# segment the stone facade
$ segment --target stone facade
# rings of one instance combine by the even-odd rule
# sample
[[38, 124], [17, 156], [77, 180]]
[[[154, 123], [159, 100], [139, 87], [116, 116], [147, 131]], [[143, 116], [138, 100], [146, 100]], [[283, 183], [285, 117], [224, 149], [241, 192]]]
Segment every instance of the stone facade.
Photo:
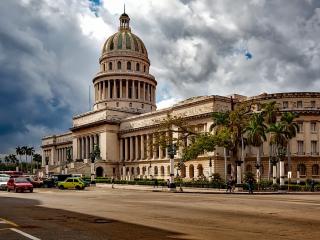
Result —
[[[212, 121], [211, 116], [212, 112], [230, 110], [232, 102], [236, 103], [248, 101], [253, 102], [253, 107], [258, 109], [258, 104], [276, 100], [280, 111], [293, 111], [299, 113], [298, 121], [300, 130], [296, 137], [290, 141], [292, 160], [293, 178], [297, 177], [296, 173], [299, 165], [301, 178], [319, 178], [320, 98], [320, 93], [307, 92], [264, 94], [252, 97], [238, 95], [228, 96], [208, 96], [194, 97], [178, 103], [169, 108], [156, 111], [156, 89], [157, 83], [154, 77], [149, 73], [150, 63], [146, 49], [142, 41], [132, 33], [129, 25], [130, 19], [126, 13], [120, 17], [120, 24], [119, 31], [106, 40], [100, 59], [100, 70], [93, 80], [95, 92], [95, 103], [92, 111], [74, 117], [70, 132], [59, 135], [48, 136], [42, 139], [43, 167], [48, 160], [50, 172], [55, 173], [61, 172], [68, 166], [68, 172], [79, 173], [90, 175], [89, 155], [93, 150], [95, 144], [99, 145], [101, 152], [101, 158], [95, 164], [97, 176], [104, 176], [129, 179], [154, 177], [168, 179], [170, 174], [170, 166], [167, 150], [160, 147], [156, 149], [149, 148], [155, 139], [157, 124], [169, 114], [173, 116], [179, 116], [184, 118], [193, 126], [195, 131], [203, 132], [208, 131]], [[218, 173], [223, 177], [231, 172], [229, 156], [225, 162], [223, 149], [218, 148], [213, 152], [207, 152], [192, 161], [186, 162], [185, 166], [179, 173], [176, 167], [174, 172], [187, 179], [196, 179], [203, 176], [208, 177], [210, 173]], [[253, 147], [247, 147], [245, 154], [245, 163], [242, 167], [244, 171], [255, 171], [256, 156], [257, 150]], [[268, 153], [269, 145], [266, 141], [263, 146], [262, 157], [262, 177], [267, 177], [268, 173], [269, 160]], [[72, 162], [68, 163], [66, 155], [67, 149], [72, 149]], [[181, 148], [175, 157], [175, 162], [178, 163], [181, 156]], [[211, 170], [209, 166], [210, 158], [212, 165]]]

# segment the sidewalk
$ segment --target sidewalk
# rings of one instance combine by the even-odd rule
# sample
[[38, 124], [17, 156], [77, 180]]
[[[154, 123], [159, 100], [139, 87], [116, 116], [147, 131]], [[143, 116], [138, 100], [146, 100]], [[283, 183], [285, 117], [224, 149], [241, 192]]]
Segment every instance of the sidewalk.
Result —
[[[114, 189], [132, 190], [143, 191], [159, 192], [178, 193], [185, 193], [206, 194], [229, 194], [231, 193], [226, 193], [226, 189], [222, 189], [202, 188], [197, 188], [183, 187], [183, 191], [181, 192], [179, 187], [177, 187], [176, 191], [172, 192], [166, 187], [160, 186], [156, 188], [152, 186], [140, 185], [132, 185], [118, 184], [114, 184]], [[294, 192], [280, 191], [272, 192], [274, 191], [270, 191], [268, 192], [254, 192], [254, 195], [264, 195], [283, 194], [287, 194], [308, 195], [320, 195], [320, 192]], [[97, 184], [96, 186], [97, 190], [98, 188], [102, 189], [107, 188], [111, 189], [112, 184]], [[234, 191], [234, 192], [230, 194], [248, 194], [248, 191]]]

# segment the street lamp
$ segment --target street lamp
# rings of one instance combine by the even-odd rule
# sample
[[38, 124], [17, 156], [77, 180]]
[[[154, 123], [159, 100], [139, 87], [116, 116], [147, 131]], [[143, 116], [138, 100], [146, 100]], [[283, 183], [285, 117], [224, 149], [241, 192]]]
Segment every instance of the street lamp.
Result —
[[212, 180], [212, 159], [210, 156], [209, 161], [209, 180]]
[[170, 191], [174, 191], [176, 188], [176, 186], [174, 182], [174, 157], [176, 153], [176, 145], [171, 143], [168, 147], [168, 154], [170, 158], [170, 181], [169, 185]]
[[151, 179], [152, 178], [151, 175], [151, 170], [152, 164], [151, 166], [151, 161], [150, 159], [149, 166], [149, 178]]

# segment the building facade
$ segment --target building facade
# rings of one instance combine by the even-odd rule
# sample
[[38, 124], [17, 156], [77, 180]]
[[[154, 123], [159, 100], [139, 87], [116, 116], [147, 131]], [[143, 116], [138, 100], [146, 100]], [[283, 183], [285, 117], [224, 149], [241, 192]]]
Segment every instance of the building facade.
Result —
[[[299, 132], [295, 138], [290, 141], [292, 156], [292, 162], [293, 178], [297, 178], [297, 169], [301, 178], [319, 178], [320, 104], [320, 93], [314, 92], [302, 92], [263, 94], [252, 97], [238, 95], [228, 96], [207, 96], [193, 97], [162, 110], [156, 110], [156, 92], [157, 82], [154, 76], [149, 73], [150, 63], [147, 50], [141, 39], [131, 32], [129, 16], [125, 13], [120, 16], [120, 24], [119, 31], [108, 38], [103, 46], [101, 56], [99, 60], [100, 70], [93, 79], [95, 101], [92, 111], [73, 117], [73, 124], [69, 132], [58, 135], [47, 136], [42, 139], [43, 165], [49, 164], [49, 172], [53, 173], [68, 172], [90, 175], [90, 154], [93, 150], [95, 145], [99, 146], [102, 157], [95, 162], [96, 175], [126, 179], [154, 177], [168, 179], [170, 174], [170, 167], [167, 149], [160, 146], [156, 148], [150, 148], [156, 140], [158, 123], [169, 115], [182, 117], [198, 132], [208, 131], [212, 121], [211, 116], [212, 112], [231, 110], [231, 104], [252, 101], [256, 103], [264, 103], [272, 101], [276, 101], [280, 111], [293, 111], [299, 113], [297, 121], [299, 125]], [[193, 179], [209, 177], [210, 173], [219, 173], [223, 178], [231, 174], [231, 167], [229, 157], [225, 161], [223, 150], [218, 148], [213, 152], [207, 152], [192, 161], [186, 162], [184, 167], [178, 171], [176, 166], [174, 172], [184, 179]], [[255, 172], [256, 155], [257, 151], [253, 146], [245, 149], [245, 163], [242, 170]], [[268, 177], [269, 159], [269, 143], [265, 142], [263, 146], [261, 171], [262, 177]], [[179, 162], [181, 158], [182, 148], [175, 155], [175, 163]], [[68, 157], [68, 151], [73, 153]]]

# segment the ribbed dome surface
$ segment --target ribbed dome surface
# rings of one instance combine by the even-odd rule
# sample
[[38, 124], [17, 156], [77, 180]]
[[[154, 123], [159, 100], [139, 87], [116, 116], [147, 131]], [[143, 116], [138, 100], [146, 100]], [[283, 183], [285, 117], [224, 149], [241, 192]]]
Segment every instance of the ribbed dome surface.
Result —
[[147, 51], [144, 44], [141, 39], [131, 32], [132, 31], [126, 30], [120, 30], [120, 31], [114, 34], [110, 37], [107, 40], [103, 46], [102, 54], [115, 51], [123, 51], [121, 50], [132, 51], [137, 52], [146, 56], [148, 56]]

